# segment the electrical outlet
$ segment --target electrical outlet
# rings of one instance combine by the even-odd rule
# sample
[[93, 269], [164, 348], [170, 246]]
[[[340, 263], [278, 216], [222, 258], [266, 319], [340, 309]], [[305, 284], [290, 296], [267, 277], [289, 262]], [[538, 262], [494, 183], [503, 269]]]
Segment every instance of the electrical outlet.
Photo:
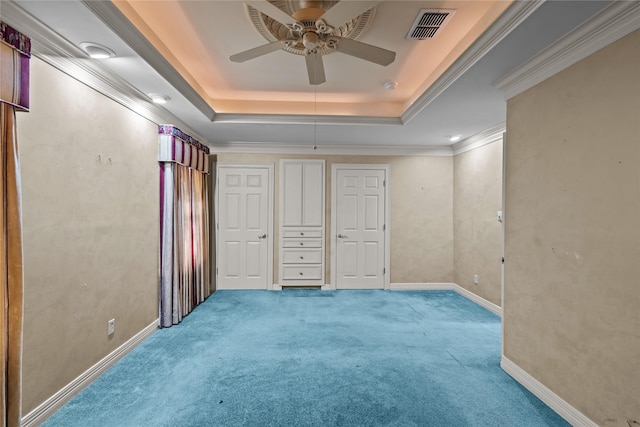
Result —
[[477, 274], [476, 273], [473, 277], [473, 281], [475, 285], [478, 285], [479, 282], [479, 278]]
[[115, 329], [115, 319], [112, 319], [108, 321], [108, 329], [107, 331], [108, 335], [112, 335], [114, 333]]

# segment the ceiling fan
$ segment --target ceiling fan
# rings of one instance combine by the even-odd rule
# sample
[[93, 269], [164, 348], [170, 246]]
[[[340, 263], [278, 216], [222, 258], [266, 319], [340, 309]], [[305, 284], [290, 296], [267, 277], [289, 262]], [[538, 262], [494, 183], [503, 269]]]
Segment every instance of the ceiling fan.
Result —
[[322, 55], [327, 53], [338, 52], [352, 56], [384, 66], [391, 64], [395, 59], [395, 52], [354, 40], [348, 37], [341, 36], [340, 28], [376, 6], [382, 1], [352, 1], [342, 0], [337, 2], [326, 11], [321, 6], [323, 1], [300, 1], [300, 8], [290, 15], [267, 0], [245, 1], [248, 5], [285, 27], [285, 35], [277, 36], [277, 40], [230, 56], [231, 61], [241, 63], [278, 50], [292, 47], [296, 52], [304, 55], [310, 84], [317, 85], [326, 81]]

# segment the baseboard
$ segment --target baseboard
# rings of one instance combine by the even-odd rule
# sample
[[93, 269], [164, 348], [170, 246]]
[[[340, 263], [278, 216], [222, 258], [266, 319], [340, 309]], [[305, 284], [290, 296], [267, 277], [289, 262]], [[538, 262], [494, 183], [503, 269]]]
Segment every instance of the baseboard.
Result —
[[483, 298], [460, 286], [456, 284], [454, 290], [459, 294], [474, 302], [479, 305], [495, 314], [500, 317], [502, 317], [502, 307], [499, 306]]
[[[332, 286], [331, 284], [324, 284], [320, 285], [320, 287], [321, 290], [326, 291], [335, 290]], [[271, 286], [270, 290], [277, 291], [282, 291], [283, 289], [282, 285], [280, 284], [275, 284], [275, 283]]]
[[392, 290], [455, 290], [456, 284], [452, 283], [391, 283], [389, 289]]
[[38, 426], [42, 423], [57, 410], [70, 400], [93, 381], [128, 353], [151, 334], [157, 330], [158, 326], [158, 320], [156, 320], [146, 327], [105, 357], [60, 390], [44, 402], [21, 419], [20, 427], [34, 427]]
[[501, 363], [501, 368], [508, 374], [547, 405], [574, 427], [597, 427], [598, 425], [586, 416], [533, 377], [502, 354]]
[[392, 283], [390, 286], [390, 290], [452, 290], [502, 318], [502, 308], [499, 306], [481, 297], [454, 283]]

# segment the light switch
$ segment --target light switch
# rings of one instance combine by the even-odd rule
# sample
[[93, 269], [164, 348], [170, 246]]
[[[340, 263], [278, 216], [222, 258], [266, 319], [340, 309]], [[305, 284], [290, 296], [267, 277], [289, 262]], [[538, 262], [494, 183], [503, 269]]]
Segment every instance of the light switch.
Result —
[[497, 220], [500, 222], [504, 221], [503, 220], [503, 212], [501, 211], [497, 211]]

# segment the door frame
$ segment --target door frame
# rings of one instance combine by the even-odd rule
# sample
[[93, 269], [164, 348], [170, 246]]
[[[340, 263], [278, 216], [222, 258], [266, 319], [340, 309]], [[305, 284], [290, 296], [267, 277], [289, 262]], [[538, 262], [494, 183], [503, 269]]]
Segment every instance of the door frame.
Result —
[[[506, 160], [507, 138], [506, 129], [502, 135], [502, 177], [501, 190], [502, 194], [501, 201], [502, 216], [501, 227], [501, 268], [500, 272], [501, 292], [500, 309], [501, 307], [501, 320], [504, 320], [505, 308], [504, 298], [505, 294], [504, 290], [505, 288], [505, 252], [506, 242], [505, 238], [506, 232], [505, 224], [506, 212]], [[503, 358], [505, 353], [504, 348], [504, 321], [501, 321], [501, 355]]]
[[331, 182], [329, 187], [331, 188], [331, 217], [330, 258], [331, 282], [329, 289], [333, 290], [337, 290], [337, 231], [336, 227], [337, 221], [337, 180], [336, 178], [338, 170], [347, 170], [351, 169], [366, 170], [385, 170], [385, 183], [384, 187], [385, 203], [384, 211], [385, 215], [384, 240], [384, 290], [390, 290], [390, 224], [391, 220], [390, 213], [390, 176], [391, 164], [363, 164], [333, 163], [331, 166]]
[[218, 270], [220, 251], [219, 232], [219, 218], [220, 202], [219, 185], [220, 169], [227, 168], [256, 169], [267, 169], [269, 180], [268, 192], [267, 225], [268, 229], [267, 254], [267, 290], [274, 290], [273, 262], [274, 252], [274, 230], [274, 163], [246, 163], [218, 162], [216, 165], [216, 176], [214, 192], [215, 206], [215, 227], [212, 227], [216, 241], [216, 255], [215, 253], [216, 265], [215, 275], [216, 281], [216, 289], [217, 291], [219, 282], [218, 277]]

